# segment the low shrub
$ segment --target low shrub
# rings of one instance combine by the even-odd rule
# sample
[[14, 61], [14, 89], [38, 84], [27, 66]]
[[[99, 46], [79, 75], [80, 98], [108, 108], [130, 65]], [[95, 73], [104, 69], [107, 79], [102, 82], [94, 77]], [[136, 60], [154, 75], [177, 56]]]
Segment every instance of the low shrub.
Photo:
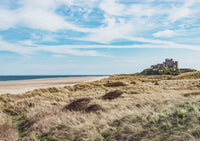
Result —
[[89, 98], [83, 98], [75, 100], [74, 101], [67, 105], [63, 108], [63, 111], [67, 110], [74, 111], [83, 111], [87, 108], [89, 103], [90, 103], [91, 99]]
[[121, 81], [117, 82], [109, 82], [105, 84], [104, 85], [104, 86], [109, 87], [115, 87], [124, 86], [128, 86], [123, 82], [119, 82]]
[[138, 84], [134, 81], [133, 81], [131, 82], [129, 83], [131, 84]]
[[93, 104], [91, 105], [88, 107], [87, 107], [85, 111], [88, 112], [96, 112], [104, 109], [98, 104]]
[[200, 95], [200, 92], [194, 92], [192, 93], [186, 93], [182, 95], [186, 97], [191, 96], [195, 96]]
[[102, 97], [104, 100], [107, 99], [112, 100], [110, 99], [115, 99], [119, 97], [123, 94], [123, 92], [119, 90], [114, 90], [116, 91], [112, 91], [106, 94]]

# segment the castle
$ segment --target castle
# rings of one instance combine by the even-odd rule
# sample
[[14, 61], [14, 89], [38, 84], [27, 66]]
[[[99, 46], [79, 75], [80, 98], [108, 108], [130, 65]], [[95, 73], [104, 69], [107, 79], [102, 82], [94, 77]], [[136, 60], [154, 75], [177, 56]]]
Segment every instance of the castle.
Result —
[[181, 70], [178, 69], [178, 61], [174, 61], [173, 59], [166, 59], [164, 60], [166, 61], [161, 64], [153, 65], [149, 68], [142, 71], [141, 73], [145, 75], [154, 75], [169, 74], [178, 74]]
[[164, 60], [166, 61], [161, 64], [153, 65], [149, 68], [152, 70], [155, 69], [162, 70], [166, 68], [167, 69], [170, 71], [176, 71], [178, 68], [178, 61], [173, 61], [173, 59], [166, 59]]
[[179, 69], [178, 66], [178, 61], [174, 61], [173, 59], [166, 59], [164, 60], [166, 61], [161, 64], [153, 65], [149, 68], [142, 71], [141, 74], [146, 75], [160, 75], [164, 74], [177, 75], [181, 73], [189, 72], [193, 72], [196, 71], [196, 70], [188, 68], [183, 69]]

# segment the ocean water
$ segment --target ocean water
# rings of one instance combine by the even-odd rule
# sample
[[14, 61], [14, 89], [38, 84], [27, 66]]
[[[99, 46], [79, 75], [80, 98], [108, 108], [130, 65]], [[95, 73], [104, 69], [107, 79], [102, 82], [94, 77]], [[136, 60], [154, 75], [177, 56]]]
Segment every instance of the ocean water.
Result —
[[4, 75], [2, 76], [0, 76], [0, 81], [10, 81], [25, 80], [40, 79], [56, 78], [60, 78], [71, 77], [81, 77], [96, 76], [107, 76], [105, 75], [7, 75], [9, 76]]

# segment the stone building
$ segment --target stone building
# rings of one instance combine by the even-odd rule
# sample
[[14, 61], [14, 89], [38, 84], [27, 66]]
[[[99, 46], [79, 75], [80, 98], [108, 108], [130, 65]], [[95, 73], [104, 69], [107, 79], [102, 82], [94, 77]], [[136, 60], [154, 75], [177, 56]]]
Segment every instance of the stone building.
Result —
[[166, 61], [161, 64], [153, 65], [149, 68], [153, 70], [154, 69], [159, 69], [157, 70], [165, 69], [165, 68], [171, 71], [176, 71], [178, 68], [178, 61], [174, 61], [173, 59], [166, 59], [164, 60]]

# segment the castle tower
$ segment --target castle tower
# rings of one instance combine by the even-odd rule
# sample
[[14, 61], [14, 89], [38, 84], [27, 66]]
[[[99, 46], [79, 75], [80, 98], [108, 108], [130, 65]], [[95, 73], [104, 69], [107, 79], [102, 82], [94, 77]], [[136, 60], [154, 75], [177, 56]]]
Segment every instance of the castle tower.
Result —
[[178, 61], [175, 61], [176, 69], [178, 69]]

